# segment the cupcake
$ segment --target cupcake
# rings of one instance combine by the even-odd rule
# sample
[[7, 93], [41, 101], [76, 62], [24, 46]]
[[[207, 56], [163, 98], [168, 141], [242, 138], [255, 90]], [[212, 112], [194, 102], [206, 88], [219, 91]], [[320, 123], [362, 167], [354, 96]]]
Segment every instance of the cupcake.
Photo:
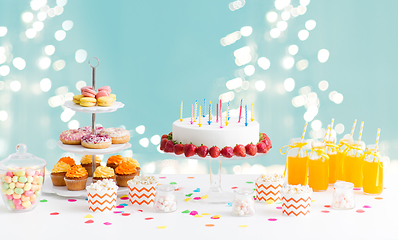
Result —
[[128, 186], [127, 181], [131, 179], [134, 179], [134, 177], [139, 175], [140, 173], [140, 168], [138, 167], [134, 164], [129, 161], [121, 161], [121, 162], [117, 168], [115, 169], [116, 177], [116, 182], [119, 187], [126, 187]]
[[68, 169], [68, 170], [65, 176], [65, 181], [67, 189], [71, 191], [78, 191], [83, 190], [85, 189], [88, 176], [88, 174], [85, 168], [80, 165], [75, 165]]
[[[92, 155], [84, 155], [81, 160], [81, 166], [85, 168], [87, 170], [89, 178], [90, 177], [92, 177]], [[100, 166], [100, 164], [101, 160], [99, 156], [96, 156], [96, 167]]]
[[121, 161], [128, 161], [134, 165], [138, 168], [140, 169], [140, 165], [137, 160], [130, 157], [123, 157], [125, 158]]
[[51, 175], [52, 182], [54, 186], [66, 186], [64, 178], [66, 173], [71, 166], [75, 165], [75, 163], [73, 159], [69, 157], [63, 157], [55, 164], [52, 170]]
[[116, 181], [116, 177], [114, 171], [114, 169], [109, 167], [100, 166], [98, 167], [97, 167], [93, 175], [93, 183], [97, 182], [97, 181], [106, 179], [114, 181]]
[[114, 156], [110, 156], [107, 161], [107, 167], [109, 167], [115, 169], [120, 163], [124, 158], [120, 155], [112, 155]]

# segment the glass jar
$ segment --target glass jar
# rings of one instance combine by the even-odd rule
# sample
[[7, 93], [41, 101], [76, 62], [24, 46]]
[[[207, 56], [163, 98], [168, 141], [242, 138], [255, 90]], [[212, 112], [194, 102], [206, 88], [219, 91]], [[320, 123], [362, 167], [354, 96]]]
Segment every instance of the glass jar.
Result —
[[0, 183], [2, 194], [1, 194], [7, 208], [11, 211], [16, 212], [29, 211], [35, 208], [40, 199], [41, 191], [44, 181], [46, 161], [36, 157], [32, 154], [26, 152], [27, 148], [25, 144], [18, 144], [16, 148], [16, 152], [0, 162]]
[[378, 195], [382, 193], [383, 189], [383, 161], [378, 150], [376, 150], [375, 145], [367, 145], [363, 166], [363, 190], [365, 194], [370, 195]]
[[309, 156], [309, 171], [308, 184], [315, 192], [326, 191], [328, 187], [329, 183], [329, 157], [325, 151], [326, 143], [320, 142], [321, 141], [316, 141], [312, 143], [312, 150]]
[[165, 213], [172, 212], [176, 211], [177, 207], [177, 201], [174, 193], [175, 191], [175, 187], [171, 185], [158, 185], [156, 188], [156, 193], [154, 203], [154, 211], [157, 212], [161, 212]]
[[365, 143], [361, 141], [359, 144], [358, 141], [354, 141], [344, 150], [343, 155], [344, 163], [345, 181], [348, 182], [352, 182], [356, 188], [361, 188], [362, 186], [363, 177], [362, 168], [364, 159], [364, 155]]
[[354, 188], [354, 184], [349, 182], [339, 181], [338, 181], [334, 184], [335, 190], [332, 199], [332, 208], [337, 209], [353, 209], [355, 206], [355, 200], [353, 188]]
[[255, 213], [253, 195], [254, 197], [254, 192], [253, 188], [245, 187], [242, 187], [235, 189], [235, 197], [233, 201], [232, 210], [232, 214], [238, 216], [253, 216]]
[[325, 150], [327, 154], [329, 157], [329, 185], [333, 185], [336, 181], [337, 180], [336, 175], [336, 170], [337, 156], [337, 152], [336, 139], [334, 138], [328, 138], [326, 141], [326, 146]]
[[341, 139], [337, 147], [336, 158], [336, 181], [345, 181], [344, 162], [344, 160], [343, 153], [352, 142], [352, 139]]
[[288, 184], [292, 185], [296, 185], [300, 184], [303, 185], [307, 185], [308, 165], [308, 154], [306, 148], [307, 143], [299, 138], [295, 138], [290, 140], [290, 148], [287, 154], [287, 168], [288, 180]]

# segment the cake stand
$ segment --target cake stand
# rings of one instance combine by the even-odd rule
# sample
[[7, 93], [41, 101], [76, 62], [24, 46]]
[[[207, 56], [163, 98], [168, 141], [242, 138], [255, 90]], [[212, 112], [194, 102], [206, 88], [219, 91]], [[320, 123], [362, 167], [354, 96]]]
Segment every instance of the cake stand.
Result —
[[221, 171], [222, 161], [243, 160], [251, 159], [260, 157], [265, 155], [268, 153], [258, 153], [254, 156], [247, 155], [246, 157], [240, 157], [234, 156], [231, 158], [227, 158], [220, 155], [219, 157], [215, 158], [210, 157], [209, 155], [203, 158], [197, 155], [187, 158], [184, 154], [178, 155], [174, 153], [169, 153], [165, 152], [165, 154], [176, 157], [188, 159], [192, 159], [205, 161], [205, 160], [209, 161], [210, 183], [209, 189], [207, 194], [208, 198], [202, 200], [209, 204], [223, 204], [232, 202], [234, 195], [233, 193], [224, 191], [221, 186]]

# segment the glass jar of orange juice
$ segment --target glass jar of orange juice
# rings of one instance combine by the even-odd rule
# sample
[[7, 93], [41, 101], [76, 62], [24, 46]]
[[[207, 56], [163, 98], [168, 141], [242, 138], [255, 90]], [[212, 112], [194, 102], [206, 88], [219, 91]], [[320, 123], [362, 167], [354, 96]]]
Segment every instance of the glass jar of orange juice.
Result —
[[376, 150], [375, 145], [368, 145], [366, 149], [365, 156], [363, 164], [363, 190], [365, 194], [370, 195], [378, 195], [382, 193], [383, 189], [383, 161], [378, 150]]
[[[288, 177], [287, 178], [288, 184], [292, 185], [296, 185], [300, 184], [303, 185], [307, 185], [308, 167], [308, 155], [306, 147], [307, 143], [299, 138], [295, 138], [290, 140], [290, 145], [285, 146], [281, 148], [281, 154], [287, 154], [287, 158], [286, 167]], [[282, 148], [288, 147], [288, 150], [286, 152], [282, 152]]]
[[326, 139], [326, 146], [325, 150], [327, 154], [329, 157], [329, 185], [333, 185], [336, 181], [337, 180], [336, 171], [337, 155], [337, 151], [338, 147], [336, 145], [336, 139], [331, 137]]
[[350, 182], [354, 184], [354, 187], [359, 188], [363, 187], [362, 186], [363, 176], [362, 169], [364, 158], [365, 153], [364, 151], [365, 147], [365, 143], [363, 142], [354, 141], [344, 150], [343, 154], [345, 179], [346, 182]]
[[339, 142], [338, 146], [337, 144], [336, 159], [336, 170], [335, 168], [336, 176], [336, 180], [343, 181], [345, 181], [344, 162], [343, 152], [344, 152], [352, 141], [352, 139], [341, 139]]
[[329, 183], [329, 157], [325, 151], [326, 143], [318, 141], [312, 142], [312, 150], [309, 155], [309, 171], [308, 184], [314, 191], [318, 192], [327, 190]]

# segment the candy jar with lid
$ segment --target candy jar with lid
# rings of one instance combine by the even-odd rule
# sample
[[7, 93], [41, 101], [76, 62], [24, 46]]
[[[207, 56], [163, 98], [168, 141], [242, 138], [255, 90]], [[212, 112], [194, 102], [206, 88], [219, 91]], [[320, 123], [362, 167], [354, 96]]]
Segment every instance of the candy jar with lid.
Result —
[[324, 142], [316, 141], [312, 143], [312, 150], [309, 155], [309, 170], [308, 185], [315, 191], [326, 191], [328, 187], [329, 183], [329, 157], [326, 153], [325, 149], [326, 143]]
[[353, 209], [355, 206], [355, 201], [353, 189], [354, 188], [354, 184], [349, 182], [339, 181], [338, 181], [334, 184], [335, 190], [332, 199], [332, 207], [335, 209]]
[[33, 154], [27, 153], [27, 148], [25, 144], [18, 144], [16, 148], [16, 152], [0, 162], [0, 177], [1, 195], [8, 209], [13, 212], [21, 212], [33, 210], [39, 201], [44, 180], [46, 161], [36, 157]]
[[380, 153], [376, 145], [367, 145], [363, 166], [363, 190], [365, 194], [370, 195], [378, 195], [382, 193], [383, 189], [383, 164], [384, 166], [383, 160], [380, 155]]
[[158, 185], [156, 188], [156, 193], [154, 203], [154, 211], [157, 212], [161, 212], [165, 213], [172, 212], [176, 211], [177, 207], [177, 201], [174, 193], [175, 191], [175, 187], [171, 185]]
[[235, 197], [233, 201], [232, 210], [233, 215], [240, 216], [253, 216], [255, 213], [254, 204], [254, 200], [253, 198], [254, 192], [253, 188], [245, 187], [240, 187], [235, 190]]

